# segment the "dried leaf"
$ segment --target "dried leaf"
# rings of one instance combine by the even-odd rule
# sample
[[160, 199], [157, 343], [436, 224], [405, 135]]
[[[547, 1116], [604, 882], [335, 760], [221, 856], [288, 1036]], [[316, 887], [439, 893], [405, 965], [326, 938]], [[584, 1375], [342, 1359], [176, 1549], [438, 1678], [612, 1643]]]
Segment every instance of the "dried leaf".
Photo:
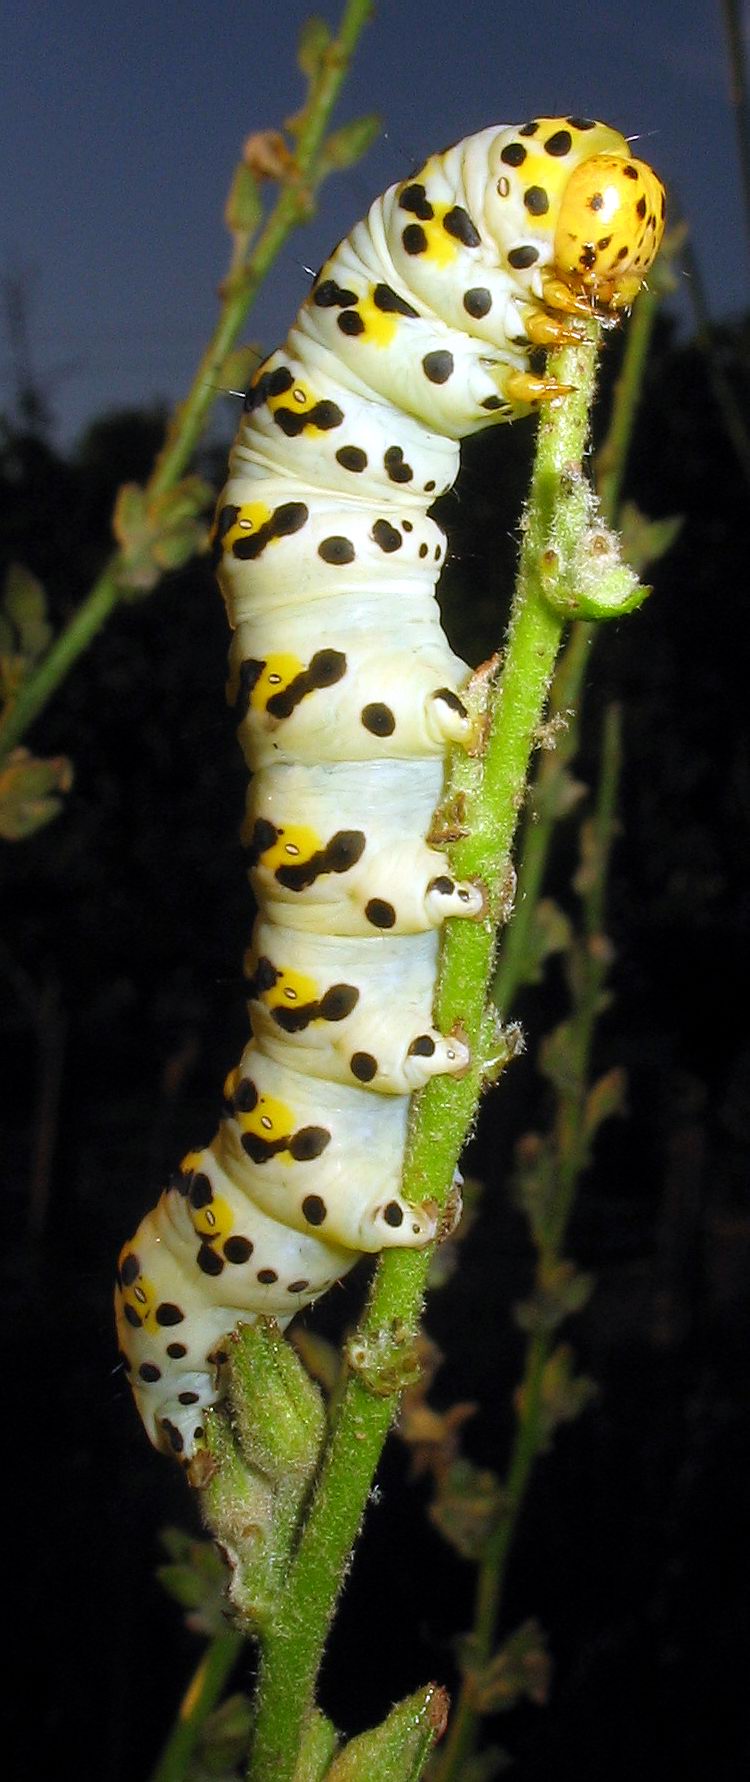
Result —
[[125, 594], [131, 598], [139, 598], [151, 591], [165, 571], [179, 568], [195, 554], [207, 547], [208, 531], [201, 512], [213, 497], [210, 487], [198, 476], [188, 476], [173, 488], [150, 497], [144, 489], [132, 484], [122, 486], [118, 492], [113, 517], [113, 531], [120, 549], [119, 580]]
[[282, 181], [287, 177], [294, 164], [294, 157], [288, 146], [282, 133], [277, 130], [270, 129], [250, 134], [245, 141], [242, 152], [242, 160], [248, 171], [258, 179]]

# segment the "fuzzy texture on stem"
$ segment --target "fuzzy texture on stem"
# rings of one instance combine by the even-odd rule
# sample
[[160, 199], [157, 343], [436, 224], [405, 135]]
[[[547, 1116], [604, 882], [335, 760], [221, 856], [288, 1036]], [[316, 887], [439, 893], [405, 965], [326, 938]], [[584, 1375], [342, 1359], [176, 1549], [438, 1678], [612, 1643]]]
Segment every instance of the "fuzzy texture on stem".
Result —
[[[533, 794], [533, 820], [527, 820], [520, 851], [517, 898], [513, 921], [502, 936], [493, 994], [502, 1015], [506, 1018], [523, 983], [533, 974], [536, 965], [532, 937], [555, 828], [561, 814], [560, 802], [567, 770], [578, 749], [581, 695], [596, 634], [595, 625], [580, 619], [573, 625], [558, 663], [550, 693], [549, 716], [561, 726], [553, 749], [541, 754]], [[604, 518], [609, 525], [616, 525], [626, 464], [661, 295], [657, 278], [651, 288], [642, 292], [628, 325], [622, 366], [616, 382], [607, 434], [595, 460], [596, 486]]]
[[[488, 917], [474, 924], [454, 922], [447, 926], [435, 1015], [444, 1028], [459, 1019], [475, 1051], [475, 1065], [463, 1080], [434, 1079], [417, 1097], [404, 1178], [404, 1196], [418, 1201], [427, 1192], [445, 1206], [460, 1152], [473, 1119], [483, 1075], [480, 1041], [484, 1036], [486, 992], [494, 954], [494, 916], [507, 909], [513, 839], [564, 622], [550, 601], [550, 567], [563, 581], [588, 514], [588, 496], [581, 472], [594, 387], [598, 329], [591, 323], [588, 340], [554, 355], [551, 373], [574, 390], [564, 402], [542, 414], [504, 669], [495, 691], [481, 772], [465, 758], [457, 762], [444, 804], [463, 790], [467, 835], [457, 843], [450, 858], [455, 872], [480, 878], [487, 889]], [[303, 1730], [312, 1708], [315, 1682], [331, 1617], [365, 1507], [379, 1453], [399, 1401], [398, 1369], [393, 1364], [394, 1336], [407, 1354], [421, 1314], [428, 1262], [427, 1255], [396, 1250], [381, 1260], [359, 1334], [359, 1351], [371, 1357], [365, 1385], [363, 1373], [352, 1371], [340, 1400], [320, 1478], [274, 1622], [263, 1647], [257, 1717], [249, 1773], [250, 1782], [291, 1782]], [[389, 1374], [379, 1390], [376, 1386], [378, 1352], [388, 1353]]]

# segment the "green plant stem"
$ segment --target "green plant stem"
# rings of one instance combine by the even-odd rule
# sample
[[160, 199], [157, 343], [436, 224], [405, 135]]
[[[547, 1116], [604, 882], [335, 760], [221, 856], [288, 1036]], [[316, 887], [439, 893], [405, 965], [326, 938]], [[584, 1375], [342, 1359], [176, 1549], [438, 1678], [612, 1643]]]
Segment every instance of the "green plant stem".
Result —
[[[533, 816], [524, 826], [514, 918], [502, 937], [493, 993], [498, 1007], [506, 1019], [528, 972], [528, 962], [533, 956], [531, 938], [560, 807], [560, 793], [568, 766], [578, 751], [580, 700], [597, 626], [580, 620], [574, 624], [557, 667], [550, 695], [550, 715], [566, 720], [554, 749], [541, 754], [533, 794]], [[651, 287], [641, 292], [628, 326], [621, 369], [614, 388], [608, 432], [596, 458], [596, 485], [605, 521], [616, 526], [621, 493], [661, 292], [656, 279]]]
[[[187, 396], [174, 412], [164, 444], [145, 488], [152, 498], [175, 486], [189, 463], [219, 391], [222, 366], [248, 316], [258, 289], [294, 227], [310, 214], [312, 200], [322, 177], [317, 166], [329, 118], [359, 39], [371, 13], [371, 0], [345, 0], [339, 32], [328, 46], [305, 107], [305, 120], [296, 145], [294, 172], [288, 177], [246, 263], [229, 278], [225, 287], [216, 327], [203, 355]], [[28, 729], [128, 591], [122, 580], [122, 554], [115, 550], [91, 590], [34, 672], [28, 676], [0, 722], [0, 762], [20, 742]]]
[[[602, 944], [606, 889], [621, 767], [621, 717], [619, 707], [613, 706], [606, 712], [594, 824], [595, 863], [583, 898], [584, 962], [572, 1017], [568, 1025], [570, 1085], [559, 1093], [554, 1135], [556, 1192], [538, 1252], [537, 1277], [544, 1277], [560, 1260], [576, 1189], [587, 1155], [586, 1102], [593, 1040], [607, 968], [607, 950]], [[542, 1415], [545, 1372], [557, 1336], [553, 1330], [534, 1330], [527, 1343], [516, 1427], [507, 1471], [501, 1487], [502, 1513], [484, 1551], [477, 1581], [472, 1639], [473, 1658], [478, 1669], [491, 1657], [501, 1607], [509, 1554], [533, 1466], [547, 1433]], [[471, 1674], [466, 1674], [435, 1773], [435, 1782], [460, 1782], [462, 1768], [473, 1749], [479, 1715], [474, 1706]]]
[[184, 1695], [173, 1728], [152, 1774], [151, 1782], [183, 1782], [202, 1728], [219, 1700], [244, 1642], [242, 1634], [228, 1628], [213, 1636], [202, 1657]]
[[[574, 393], [541, 419], [517, 585], [502, 676], [495, 695], [481, 775], [465, 757], [454, 761], [453, 785], [467, 786], [467, 835], [451, 852], [452, 869], [485, 882], [490, 915], [482, 921], [447, 924], [436, 1004], [439, 1022], [459, 1021], [476, 1049], [475, 1065], [463, 1081], [436, 1079], [417, 1097], [403, 1184], [408, 1199], [446, 1201], [462, 1145], [473, 1117], [482, 1078], [485, 997], [494, 951], [494, 914], [502, 908], [509, 877], [511, 850], [534, 744], [543, 712], [564, 622], [545, 597], [550, 542], [564, 559], [585, 523], [585, 497], [579, 473], [587, 441], [596, 362], [597, 332], [592, 325], [589, 341], [555, 356], [553, 371]], [[283, 1592], [275, 1625], [262, 1650], [258, 1710], [249, 1771], [250, 1782], [291, 1782], [304, 1726], [312, 1708], [315, 1682], [331, 1616], [364, 1510], [381, 1448], [398, 1402], [398, 1382], [384, 1376], [381, 1390], [351, 1372], [337, 1411], [319, 1483]], [[405, 1341], [416, 1333], [424, 1295], [428, 1258], [424, 1253], [393, 1251], [381, 1259], [359, 1335], [359, 1344], [377, 1358], [379, 1340], [400, 1333]]]

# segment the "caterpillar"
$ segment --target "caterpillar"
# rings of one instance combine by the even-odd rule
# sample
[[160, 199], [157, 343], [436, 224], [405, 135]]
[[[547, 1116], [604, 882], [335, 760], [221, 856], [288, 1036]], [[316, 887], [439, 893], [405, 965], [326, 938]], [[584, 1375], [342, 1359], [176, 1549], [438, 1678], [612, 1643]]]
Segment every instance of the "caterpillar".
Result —
[[591, 119], [537, 118], [518, 127], [490, 127], [446, 150], [380, 197], [320, 269], [284, 344], [259, 367], [247, 398], [214, 528], [217, 573], [232, 630], [228, 694], [238, 713], [239, 738], [251, 776], [244, 831], [257, 915], [247, 962], [251, 1040], [225, 1085], [225, 1110], [212, 1144], [190, 1153], [119, 1259], [115, 1306], [120, 1348], [143, 1422], [154, 1444], [188, 1462], [204, 1439], [204, 1410], [219, 1398], [227, 1335], [238, 1321], [272, 1315], [281, 1327], [349, 1270], [362, 1252], [427, 1244], [436, 1236], [436, 1208], [407, 1204], [399, 1186], [410, 1096], [436, 1073], [461, 1072], [470, 1060], [461, 1035], [437, 1032], [431, 1016], [440, 927], [447, 918], [480, 919], [485, 905], [481, 886], [456, 881], [444, 854], [428, 840], [449, 746], [471, 744], [471, 722], [462, 694], [471, 670], [448, 647], [434, 595], [445, 551], [444, 535], [427, 510], [456, 480], [461, 438], [561, 397], [561, 385], [534, 365], [535, 350], [576, 340], [583, 315], [613, 321], [631, 304], [657, 252], [665, 222], [663, 186], [618, 132]]

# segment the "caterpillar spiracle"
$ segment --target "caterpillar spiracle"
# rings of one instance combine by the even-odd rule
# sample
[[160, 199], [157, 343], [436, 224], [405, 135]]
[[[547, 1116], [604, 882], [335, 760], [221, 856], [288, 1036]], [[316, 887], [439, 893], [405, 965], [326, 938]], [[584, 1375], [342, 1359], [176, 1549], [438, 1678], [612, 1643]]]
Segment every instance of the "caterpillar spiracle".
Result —
[[447, 749], [470, 741], [470, 721], [460, 693], [471, 672], [446, 643], [434, 597], [445, 537], [427, 510], [456, 480], [461, 439], [492, 423], [513, 420], [560, 393], [556, 381], [529, 368], [532, 349], [574, 340], [582, 314], [613, 319], [632, 302], [655, 256], [663, 232], [664, 189], [616, 130], [585, 118], [541, 118], [513, 127], [490, 127], [450, 148], [380, 197], [318, 273], [284, 344], [261, 366], [249, 391], [215, 525], [217, 572], [232, 629], [229, 692], [238, 710], [240, 743], [252, 775], [245, 820], [251, 883], [259, 911], [249, 956], [251, 1039], [225, 1086], [225, 1112], [211, 1145], [190, 1154], [119, 1258], [116, 1310], [120, 1346], [141, 1416], [154, 1444], [188, 1461], [202, 1441], [204, 1410], [220, 1397], [223, 1342], [236, 1323], [269, 1314], [282, 1326], [351, 1268], [361, 1252], [428, 1244], [436, 1235], [435, 1207], [407, 1205], [399, 1190], [410, 1096], [435, 1073], [459, 1072], [469, 1060], [465, 1044], [431, 1024], [439, 929], [446, 918], [480, 916], [483, 896], [475, 884], [455, 882], [444, 855], [426, 840], [441, 791]]

